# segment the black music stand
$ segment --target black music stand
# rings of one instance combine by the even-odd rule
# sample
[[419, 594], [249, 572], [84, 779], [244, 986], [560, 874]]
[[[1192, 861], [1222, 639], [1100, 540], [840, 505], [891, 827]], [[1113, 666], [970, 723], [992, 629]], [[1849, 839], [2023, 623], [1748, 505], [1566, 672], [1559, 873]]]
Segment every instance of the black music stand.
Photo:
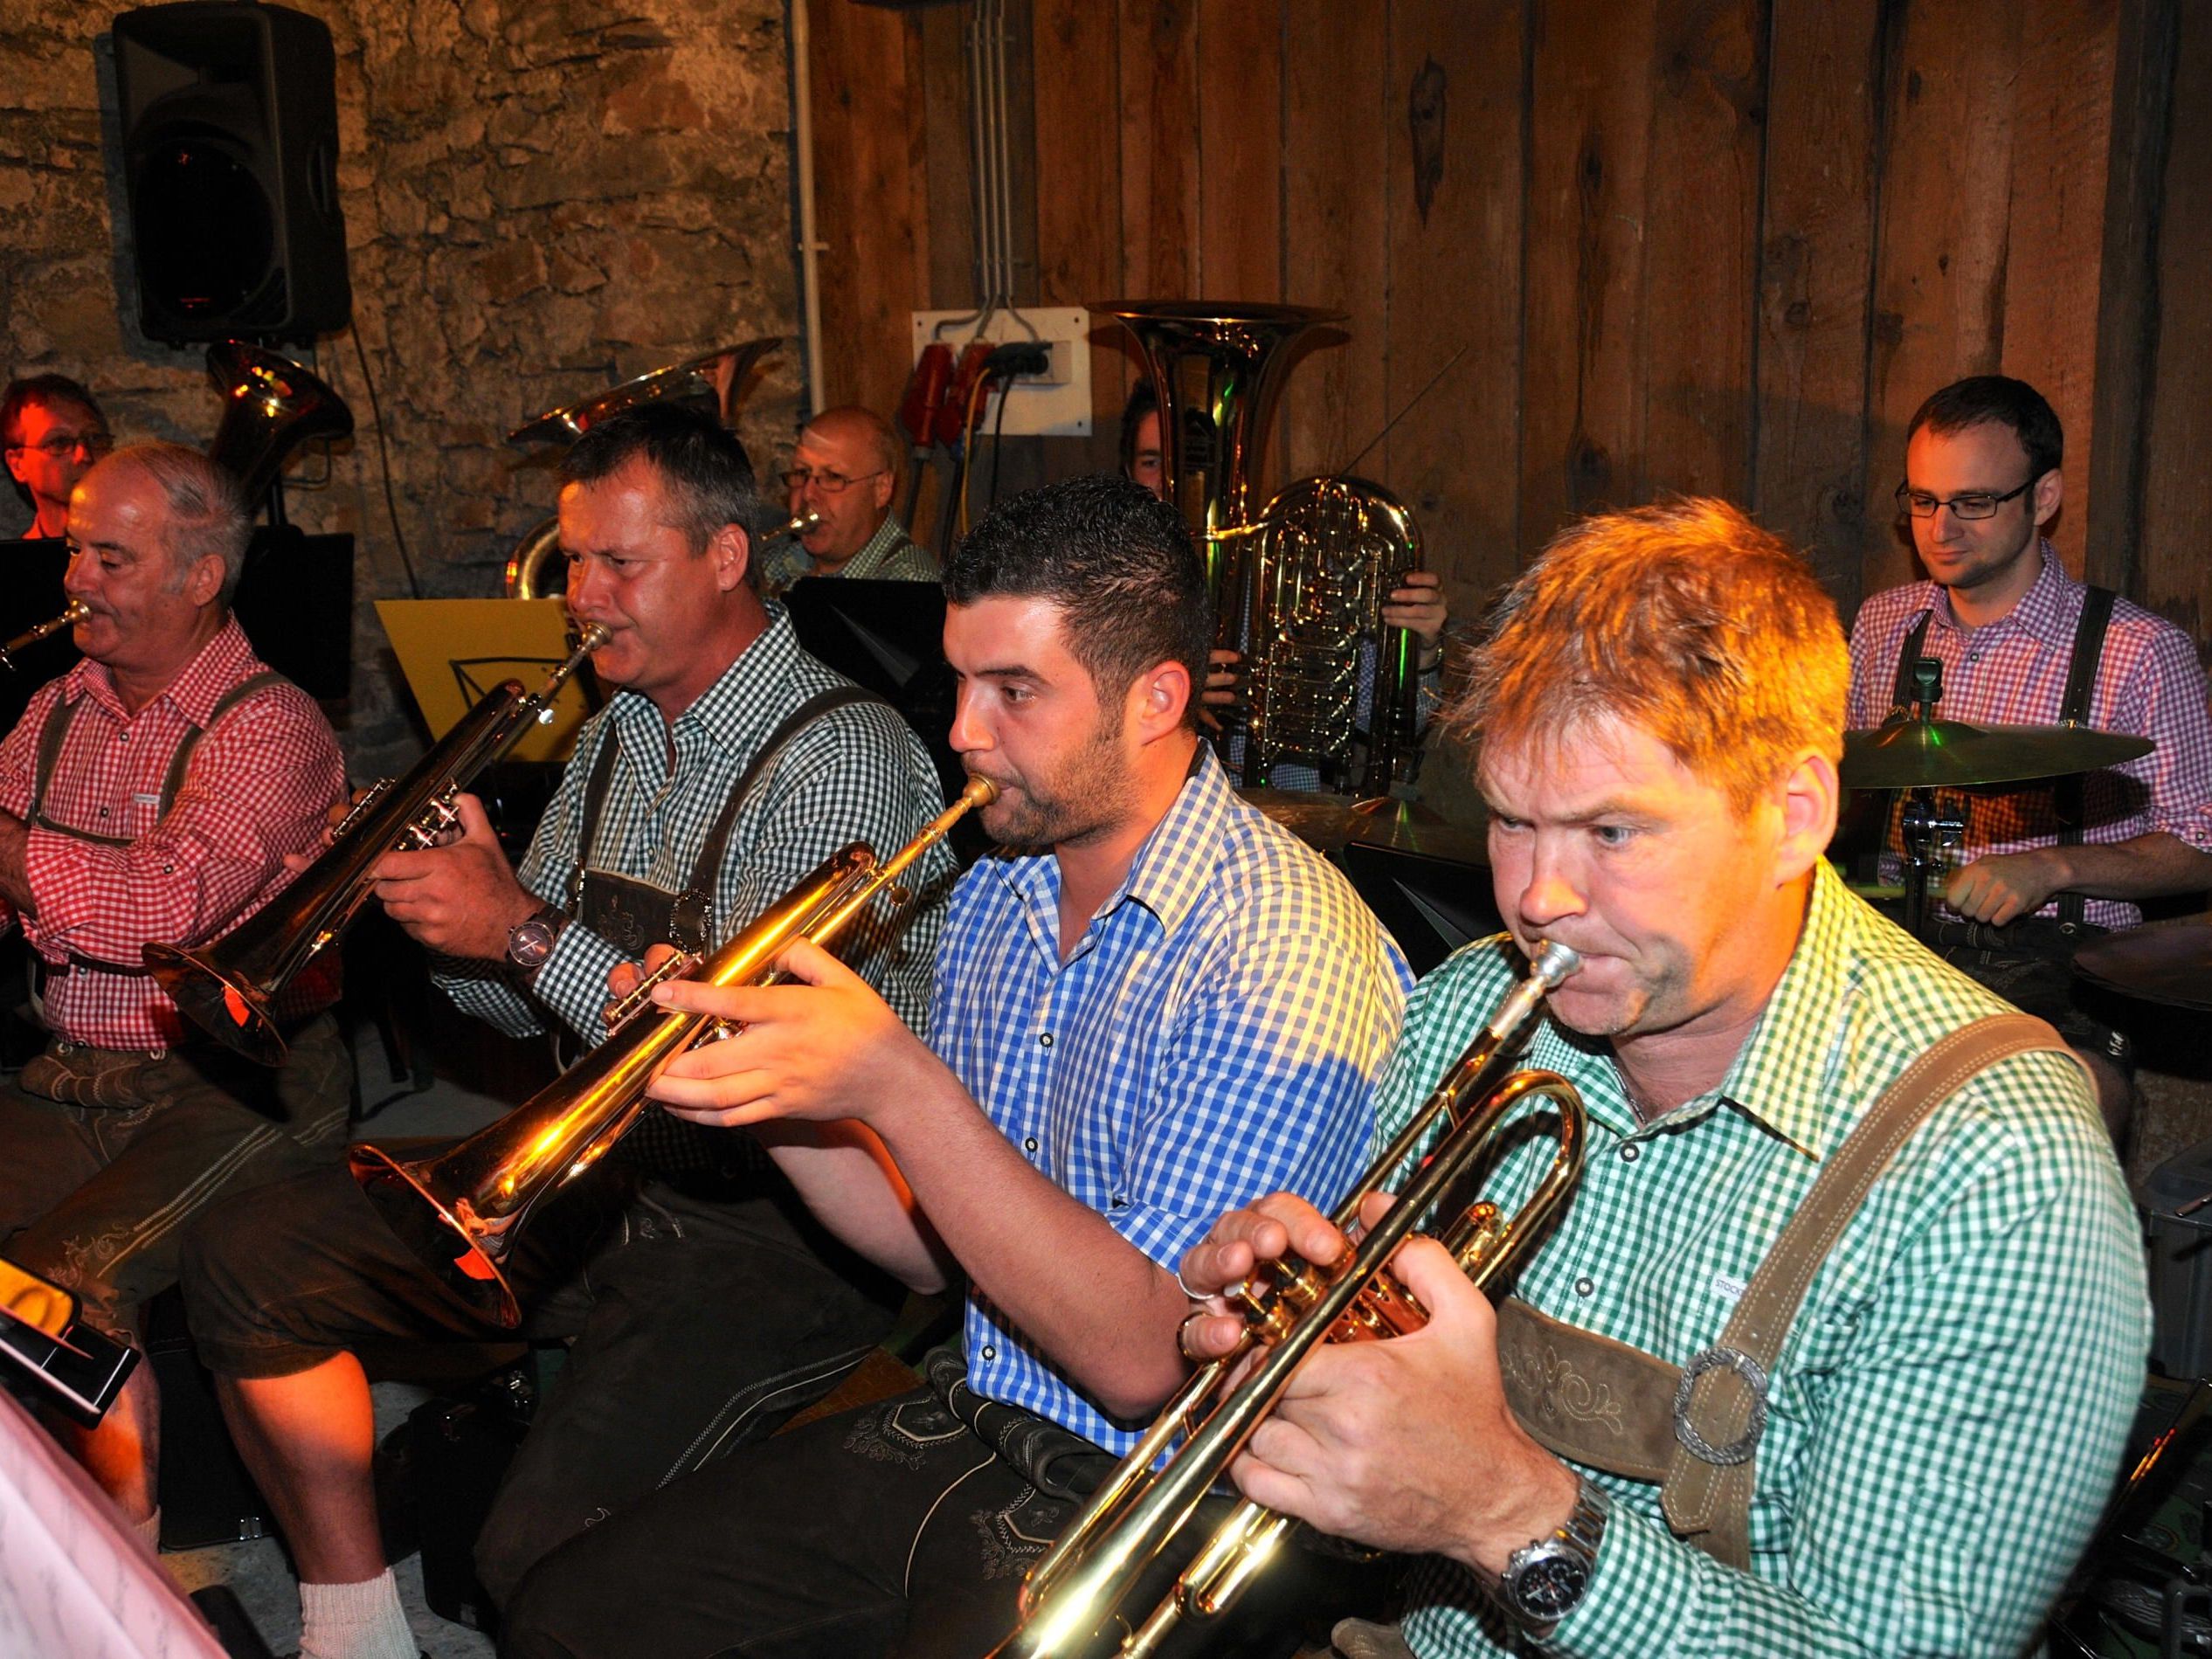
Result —
[[891, 703], [916, 731], [936, 764], [949, 799], [966, 784], [964, 771], [948, 741], [955, 702], [955, 679], [942, 651], [945, 603], [941, 588], [929, 583], [809, 577], [795, 584], [784, 598], [799, 643], [826, 665]]
[[1490, 872], [1486, 866], [1353, 841], [1342, 847], [1336, 859], [1358, 893], [1386, 927], [1417, 975], [1426, 974], [1461, 946], [1503, 930], [1503, 923], [1495, 901]]

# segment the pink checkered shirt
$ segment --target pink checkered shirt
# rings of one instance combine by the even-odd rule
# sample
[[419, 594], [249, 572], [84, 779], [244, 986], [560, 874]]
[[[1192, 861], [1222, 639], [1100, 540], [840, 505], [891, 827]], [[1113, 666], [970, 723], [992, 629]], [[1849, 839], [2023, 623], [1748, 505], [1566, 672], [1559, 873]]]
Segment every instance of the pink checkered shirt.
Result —
[[[1976, 630], [1958, 622], [1945, 589], [1926, 581], [1876, 594], [1863, 605], [1853, 626], [1848, 725], [1856, 729], [1879, 725], [1891, 711], [1898, 659], [1904, 639], [1923, 612], [1933, 611], [1923, 652], [1944, 664], [1939, 717], [1969, 723], [2055, 723], [2060, 716], [2075, 632], [2087, 589], [2067, 575], [2047, 542], [2037, 581], [2008, 616]], [[2208, 717], [2206, 679], [2191, 639], [2172, 624], [2122, 598], [2114, 607], [2091, 695], [2088, 723], [2096, 729], [2151, 736], [2158, 746], [2150, 755], [2084, 778], [2083, 840], [2105, 845], [2162, 830], [2202, 850], [2212, 850], [2212, 717]], [[2052, 846], [2059, 834], [2051, 786], [2048, 784], [1940, 793], [1947, 805], [1967, 802], [1965, 849], [1970, 858]], [[2090, 898], [2084, 919], [2101, 927], [2131, 927], [2142, 918], [2134, 903]], [[1902, 858], [1888, 850], [1881, 866], [1885, 881], [1902, 879]], [[1887, 846], [1900, 847], [1893, 819]], [[2056, 902], [2037, 914], [2056, 916]]]
[[41, 734], [56, 703], [85, 702], [68, 730], [41, 812], [52, 824], [128, 840], [112, 847], [34, 826], [28, 835], [26, 869], [37, 915], [18, 916], [0, 900], [0, 924], [17, 919], [50, 973], [43, 993], [46, 1025], [65, 1040], [100, 1047], [149, 1050], [174, 1046], [185, 1033], [173, 1003], [141, 969], [141, 945], [150, 941], [199, 944], [218, 937], [262, 904], [288, 881], [281, 856], [316, 847], [328, 809], [344, 794], [343, 764], [334, 734], [312, 699], [289, 683], [269, 687], [232, 707], [197, 744], [169, 812], [156, 819], [161, 789], [186, 730], [203, 726], [226, 691], [266, 669], [232, 619], [164, 691], [133, 715], [124, 710], [104, 665], [86, 660], [41, 689], [0, 749], [0, 809], [22, 819], [30, 809]]

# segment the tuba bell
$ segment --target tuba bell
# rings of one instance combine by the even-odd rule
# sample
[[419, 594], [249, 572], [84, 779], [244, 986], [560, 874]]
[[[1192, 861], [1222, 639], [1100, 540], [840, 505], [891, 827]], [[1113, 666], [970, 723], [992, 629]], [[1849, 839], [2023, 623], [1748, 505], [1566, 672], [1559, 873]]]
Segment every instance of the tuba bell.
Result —
[[1222, 302], [1105, 301], [1090, 308], [1119, 320], [1135, 338], [1159, 403], [1163, 468], [1169, 494], [1199, 543], [1215, 607], [1215, 645], [1252, 657], [1262, 582], [1253, 541], [1259, 516], [1255, 494], [1266, 427], [1291, 344], [1317, 327], [1343, 321], [1344, 313], [1299, 307]]
[[344, 401], [317, 376], [274, 352], [232, 339], [210, 345], [206, 356], [208, 372], [225, 397], [224, 411], [207, 454], [238, 477], [248, 503], [258, 502], [276, 480], [286, 460], [298, 446], [318, 439], [339, 439], [351, 434], [355, 424]]
[[[1239, 1503], [1200, 1546], [1168, 1594], [1150, 1611], [1127, 1605], [1151, 1565], [1174, 1539], [1279, 1399], [1296, 1366], [1321, 1343], [1391, 1338], [1421, 1328], [1428, 1315], [1387, 1269], [1390, 1256], [1439, 1203], [1459, 1206], [1470, 1180], [1485, 1172], [1501, 1135], [1529, 1120], [1513, 1116], [1525, 1102], [1546, 1103], [1557, 1115], [1555, 1158], [1510, 1220], [1487, 1199], [1465, 1205], [1439, 1236], [1478, 1289], [1490, 1283], [1519, 1257], [1580, 1176], [1585, 1143], [1583, 1103], [1572, 1084], [1554, 1073], [1514, 1069], [1521, 1039], [1549, 992], [1581, 966], [1572, 949], [1551, 942], [1441, 1082], [1331, 1218], [1350, 1240], [1364, 1199], [1409, 1163], [1416, 1168], [1390, 1211], [1331, 1262], [1309, 1263], [1290, 1256], [1268, 1264], [1264, 1279], [1233, 1289], [1248, 1324], [1245, 1347], [1199, 1370], [1030, 1573], [1020, 1594], [1021, 1621], [991, 1659], [1129, 1659], [1151, 1655], [1184, 1621], [1218, 1617], [1266, 1565], [1295, 1523], [1248, 1500]], [[1256, 1348], [1262, 1351], [1241, 1379], [1213, 1399], [1225, 1379]]]

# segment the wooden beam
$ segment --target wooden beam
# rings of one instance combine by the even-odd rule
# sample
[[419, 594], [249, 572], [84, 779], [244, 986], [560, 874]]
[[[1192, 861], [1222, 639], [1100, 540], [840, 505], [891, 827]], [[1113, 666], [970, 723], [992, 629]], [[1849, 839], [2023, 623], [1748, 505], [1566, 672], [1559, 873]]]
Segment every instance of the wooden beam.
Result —
[[1868, 508], [1864, 496], [1869, 285], [1882, 24], [1880, 0], [1774, 0], [1770, 46], [1752, 505], [1767, 527], [1808, 553], [1847, 616], [1856, 609]]

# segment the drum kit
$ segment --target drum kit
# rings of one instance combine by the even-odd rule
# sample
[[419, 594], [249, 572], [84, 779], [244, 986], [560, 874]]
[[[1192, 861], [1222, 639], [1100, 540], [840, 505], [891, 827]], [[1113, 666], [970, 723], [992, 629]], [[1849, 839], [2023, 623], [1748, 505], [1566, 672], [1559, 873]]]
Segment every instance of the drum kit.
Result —
[[[1905, 791], [1900, 819], [1906, 865], [1903, 896], [1907, 930], [1923, 937], [1928, 891], [1943, 865], [1942, 850], [1962, 840], [1966, 820], [1937, 799], [1937, 790], [1962, 790], [2075, 776], [2112, 767], [2150, 753], [2156, 745], [2147, 737], [2096, 730], [2083, 725], [1972, 724], [1936, 717], [1941, 676], [1932, 659], [1916, 665], [1917, 696], [1909, 711], [1876, 728], [1847, 732], [1840, 779], [1848, 789]], [[2097, 937], [2076, 953], [2075, 971], [2103, 987], [2137, 999], [2190, 1008], [2212, 1008], [2212, 928], [2204, 919], [2155, 923]]]

